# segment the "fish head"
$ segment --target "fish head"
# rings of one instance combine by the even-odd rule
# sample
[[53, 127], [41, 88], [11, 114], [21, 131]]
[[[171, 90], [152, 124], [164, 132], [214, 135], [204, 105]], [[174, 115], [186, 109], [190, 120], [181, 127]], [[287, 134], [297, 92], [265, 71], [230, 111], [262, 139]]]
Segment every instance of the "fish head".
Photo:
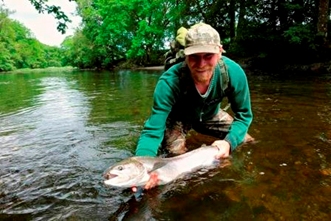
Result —
[[108, 168], [103, 175], [105, 180], [104, 179], [104, 183], [107, 185], [119, 187], [126, 187], [139, 186], [144, 178], [145, 179], [146, 179], [147, 171], [143, 164], [137, 160], [132, 157], [117, 163]]

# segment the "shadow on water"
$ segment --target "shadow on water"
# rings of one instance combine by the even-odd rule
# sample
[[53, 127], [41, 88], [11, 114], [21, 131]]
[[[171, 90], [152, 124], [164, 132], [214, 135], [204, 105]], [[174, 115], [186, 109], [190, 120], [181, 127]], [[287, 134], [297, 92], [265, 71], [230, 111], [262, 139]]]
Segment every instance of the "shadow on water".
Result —
[[[0, 75], [0, 220], [215, 220], [331, 220], [331, 164], [331, 78], [327, 75], [319, 76], [307, 75], [279, 76], [257, 75], [247, 72], [250, 85], [254, 118], [250, 132], [258, 142], [241, 146], [233, 153], [228, 166], [208, 171], [201, 171], [181, 180], [145, 192], [139, 201], [135, 200], [129, 190], [107, 187], [103, 184], [102, 173], [110, 165], [132, 155], [143, 124], [150, 112], [154, 87], [161, 72], [127, 71], [118, 72], [99, 72], [47, 73]], [[188, 141], [189, 148], [194, 149], [203, 143], [210, 144], [215, 138], [192, 133]]]

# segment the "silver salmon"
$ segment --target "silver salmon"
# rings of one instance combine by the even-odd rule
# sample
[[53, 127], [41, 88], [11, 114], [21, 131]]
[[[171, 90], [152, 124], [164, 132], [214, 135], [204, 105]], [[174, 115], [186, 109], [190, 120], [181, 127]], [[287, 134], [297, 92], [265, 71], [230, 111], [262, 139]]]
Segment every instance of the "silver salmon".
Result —
[[163, 185], [173, 181], [187, 174], [206, 167], [210, 167], [220, 162], [215, 157], [218, 151], [217, 147], [211, 146], [204, 146], [178, 156], [168, 158], [154, 157], [144, 157], [136, 156], [128, 158], [113, 165], [106, 170], [104, 174], [104, 183], [109, 186], [122, 187], [144, 186], [149, 179], [149, 174], [152, 172], [157, 172], [159, 180], [158, 185]]

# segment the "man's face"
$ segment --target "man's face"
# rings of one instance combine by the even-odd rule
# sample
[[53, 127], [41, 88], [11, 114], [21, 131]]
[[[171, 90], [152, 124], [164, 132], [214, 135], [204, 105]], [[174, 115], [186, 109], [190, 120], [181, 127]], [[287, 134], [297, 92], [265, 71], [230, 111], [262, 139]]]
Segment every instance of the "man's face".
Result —
[[210, 84], [209, 83], [211, 79], [215, 68], [221, 55], [221, 53], [216, 54], [212, 53], [196, 53], [198, 54], [193, 54], [186, 56], [186, 63], [187, 63], [191, 73], [191, 75], [195, 83], [208, 84]]

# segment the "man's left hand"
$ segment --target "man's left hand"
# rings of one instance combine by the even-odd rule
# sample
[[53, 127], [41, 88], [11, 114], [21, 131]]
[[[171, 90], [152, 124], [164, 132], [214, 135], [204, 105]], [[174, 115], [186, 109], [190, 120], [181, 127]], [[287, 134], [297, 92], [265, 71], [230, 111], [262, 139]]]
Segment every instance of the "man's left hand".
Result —
[[156, 172], [152, 172], [150, 175], [150, 177], [148, 181], [145, 185], [144, 189], [146, 189], [147, 190], [152, 188], [158, 185], [159, 180], [158, 175]]
[[230, 145], [227, 141], [223, 140], [217, 140], [212, 143], [212, 146], [214, 146], [218, 148], [218, 152], [216, 156], [217, 159], [224, 158], [225, 158], [229, 157], [230, 153]]

